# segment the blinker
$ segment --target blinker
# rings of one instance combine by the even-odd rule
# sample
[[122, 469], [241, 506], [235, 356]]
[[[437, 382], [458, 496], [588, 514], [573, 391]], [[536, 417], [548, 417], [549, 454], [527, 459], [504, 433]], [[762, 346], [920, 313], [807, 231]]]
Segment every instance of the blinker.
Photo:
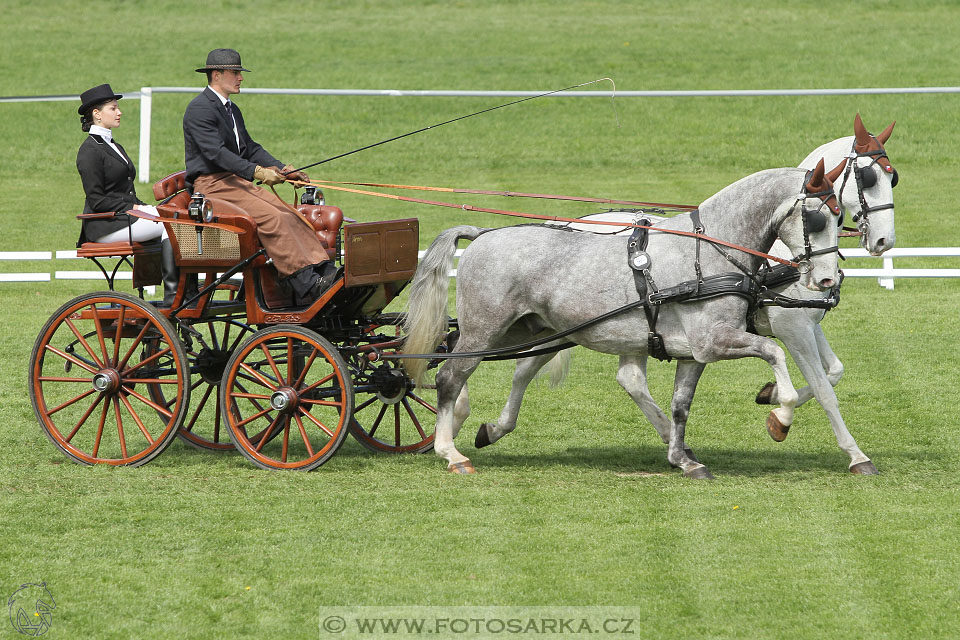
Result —
[[897, 186], [899, 178], [898, 172], [897, 172], [896, 168], [892, 168], [893, 174], [891, 184], [891, 188], [893, 188]]

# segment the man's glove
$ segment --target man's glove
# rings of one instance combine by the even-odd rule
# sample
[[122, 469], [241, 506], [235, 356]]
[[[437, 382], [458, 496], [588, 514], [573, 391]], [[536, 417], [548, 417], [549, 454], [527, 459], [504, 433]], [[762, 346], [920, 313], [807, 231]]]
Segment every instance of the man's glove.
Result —
[[285, 178], [274, 168], [257, 166], [254, 173], [254, 179], [268, 186], [272, 186], [283, 182]]
[[287, 179], [304, 182], [309, 182], [309, 178], [305, 172], [301, 171], [290, 173], [294, 169], [293, 165], [287, 164], [281, 170], [281, 171]]

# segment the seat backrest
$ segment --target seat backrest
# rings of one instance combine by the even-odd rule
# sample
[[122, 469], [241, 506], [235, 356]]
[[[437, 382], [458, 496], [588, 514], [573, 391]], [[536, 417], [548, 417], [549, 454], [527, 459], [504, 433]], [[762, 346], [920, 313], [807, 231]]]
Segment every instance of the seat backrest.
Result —
[[[153, 186], [153, 191], [155, 199], [163, 203], [172, 196], [181, 192], [186, 193], [185, 176], [185, 171], [183, 170], [169, 175], [156, 182]], [[187, 202], [189, 202], [189, 196], [187, 196]]]
[[343, 215], [341, 210], [337, 207], [326, 205], [299, 205], [297, 208], [311, 224], [314, 228], [317, 236], [331, 258], [335, 258], [338, 235], [343, 222]]

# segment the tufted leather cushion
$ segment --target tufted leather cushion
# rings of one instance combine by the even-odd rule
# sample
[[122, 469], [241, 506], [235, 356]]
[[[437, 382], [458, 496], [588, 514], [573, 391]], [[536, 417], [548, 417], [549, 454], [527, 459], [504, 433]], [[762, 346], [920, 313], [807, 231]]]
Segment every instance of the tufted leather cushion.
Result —
[[[153, 188], [154, 197], [158, 201], [162, 201], [177, 193], [185, 190], [185, 171], [180, 171], [169, 175], [154, 183]], [[189, 194], [186, 201], [189, 202]]]
[[312, 225], [316, 231], [317, 236], [331, 258], [335, 258], [337, 236], [343, 221], [342, 211], [337, 207], [326, 205], [299, 205], [298, 209]]

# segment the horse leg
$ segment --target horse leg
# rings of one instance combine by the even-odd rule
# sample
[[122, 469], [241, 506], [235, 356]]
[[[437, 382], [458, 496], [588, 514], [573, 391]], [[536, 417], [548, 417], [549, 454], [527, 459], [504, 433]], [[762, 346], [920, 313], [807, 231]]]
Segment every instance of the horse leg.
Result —
[[766, 424], [769, 433], [777, 442], [785, 439], [793, 418], [798, 396], [791, 382], [786, 364], [785, 352], [771, 339], [748, 333], [740, 329], [728, 326], [719, 326], [700, 336], [693, 356], [699, 361], [706, 362], [747, 357], [760, 357], [772, 367], [777, 387], [777, 395], [780, 406], [772, 410], [768, 416]]
[[685, 444], [685, 428], [690, 408], [697, 384], [706, 365], [692, 360], [679, 360], [677, 366], [674, 391], [671, 405], [672, 421], [668, 446], [668, 460], [672, 466], [682, 469], [684, 477], [699, 479], [712, 479], [713, 477], [708, 468], [691, 457]]
[[[838, 400], [834, 389], [835, 379], [831, 379], [823, 364], [824, 360], [822, 345], [827, 343], [818, 325], [810, 330], [779, 336], [792, 355], [798, 367], [808, 382], [814, 396], [825, 411], [829, 419], [839, 446], [850, 458], [849, 468], [852, 473], [866, 475], [877, 475], [877, 469], [870, 460], [860, 449], [848, 430], [840, 413]], [[831, 350], [830, 354], [837, 363], [842, 375], [842, 365]]]
[[[808, 329], [813, 333], [815, 340], [813, 348], [829, 383], [834, 387], [838, 384], [844, 373], [844, 368], [843, 364], [832, 350], [819, 324], [816, 324]], [[772, 383], [768, 383], [757, 396], [757, 404], [777, 404], [776, 384]], [[817, 396], [815, 392], [809, 385], [798, 390], [798, 407]], [[789, 345], [783, 337], [787, 333], [780, 328], [776, 335], [782, 339], [787, 348], [796, 361], [795, 348]]]
[[671, 421], [656, 403], [650, 393], [647, 385], [646, 368], [647, 356], [621, 355], [617, 375], [617, 381], [634, 401], [648, 420], [654, 427], [664, 443], [669, 443], [671, 427]]
[[475, 440], [475, 447], [482, 448], [494, 443], [508, 433], [514, 431], [525, 391], [540, 369], [557, 354], [550, 354], [518, 359], [509, 396], [499, 418], [496, 423], [483, 423], [477, 433]]
[[450, 359], [442, 366], [436, 376], [438, 407], [434, 448], [436, 453], [447, 460], [449, 472], [465, 474], [475, 473], [475, 469], [469, 459], [458, 451], [454, 444], [454, 437], [465, 417], [463, 409], [465, 399], [468, 408], [468, 399], [464, 391], [467, 379], [482, 361], [478, 358]]

